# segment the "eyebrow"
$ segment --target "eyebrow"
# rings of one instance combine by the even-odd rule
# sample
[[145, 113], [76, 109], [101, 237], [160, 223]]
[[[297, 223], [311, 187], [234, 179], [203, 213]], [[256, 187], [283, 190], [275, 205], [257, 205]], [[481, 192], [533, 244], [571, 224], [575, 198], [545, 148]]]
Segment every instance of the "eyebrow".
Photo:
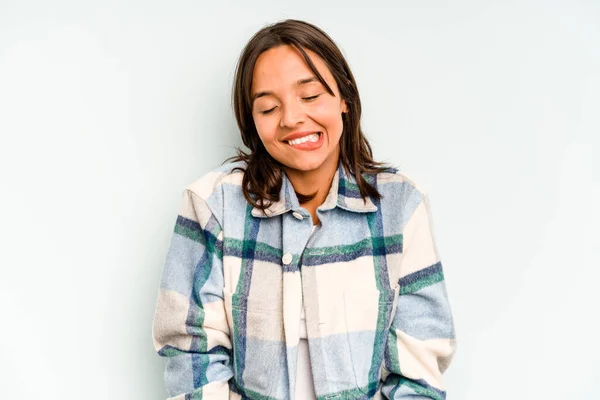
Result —
[[[319, 82], [319, 81], [316, 76], [311, 76], [311, 77], [299, 79], [294, 85], [295, 86], [299, 86], [313, 82]], [[263, 92], [258, 92], [253, 95], [251, 100], [251, 104], [252, 103], [257, 99], [264, 96], [273, 95], [273, 92], [267, 91], [261, 91]]]

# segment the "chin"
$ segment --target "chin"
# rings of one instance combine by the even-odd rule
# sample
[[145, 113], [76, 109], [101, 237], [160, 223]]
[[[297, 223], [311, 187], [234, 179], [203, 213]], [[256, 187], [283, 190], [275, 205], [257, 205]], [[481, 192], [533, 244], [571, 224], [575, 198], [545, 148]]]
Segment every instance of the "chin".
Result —
[[286, 167], [297, 171], [308, 172], [312, 171], [317, 170], [323, 165], [323, 161], [316, 161], [312, 162], [305, 162], [295, 163], [292, 165], [286, 165]]

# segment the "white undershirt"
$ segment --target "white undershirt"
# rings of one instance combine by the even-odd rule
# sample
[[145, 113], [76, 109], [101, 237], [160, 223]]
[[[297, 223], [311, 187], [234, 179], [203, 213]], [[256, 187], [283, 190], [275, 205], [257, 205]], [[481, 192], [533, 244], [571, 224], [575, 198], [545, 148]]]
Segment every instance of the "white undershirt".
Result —
[[[315, 392], [312, 377], [309, 354], [308, 345], [306, 323], [305, 318], [304, 301], [302, 301], [300, 324], [300, 340], [298, 346], [297, 373], [296, 377], [295, 400], [316, 400]], [[311, 235], [315, 230], [317, 225], [313, 225]]]
[[306, 326], [304, 316], [304, 305], [300, 325], [300, 340], [298, 346], [297, 373], [296, 380], [295, 400], [314, 400], [316, 399], [312, 377], [306, 331]]

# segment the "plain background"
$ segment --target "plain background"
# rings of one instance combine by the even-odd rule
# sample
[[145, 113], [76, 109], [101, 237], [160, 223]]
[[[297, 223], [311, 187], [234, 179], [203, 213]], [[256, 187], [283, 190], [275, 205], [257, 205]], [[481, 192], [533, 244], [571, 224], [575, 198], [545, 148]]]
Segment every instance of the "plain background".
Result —
[[459, 341], [458, 353], [446, 377], [450, 400], [597, 399], [600, 387], [599, 193], [600, 75], [600, 4], [596, 1], [453, 1], [386, 2], [308, 1], [202, 2], [194, 1], [0, 1], [0, 229], [1, 240], [0, 313], [0, 399], [164, 399], [163, 360], [153, 350], [151, 330], [157, 291], [183, 188], [232, 154], [240, 141], [229, 101], [235, 62], [248, 37], [265, 24], [289, 17], [305, 19], [322, 27], [339, 43], [357, 79], [364, 107], [363, 125], [378, 159], [392, 163], [428, 190]]

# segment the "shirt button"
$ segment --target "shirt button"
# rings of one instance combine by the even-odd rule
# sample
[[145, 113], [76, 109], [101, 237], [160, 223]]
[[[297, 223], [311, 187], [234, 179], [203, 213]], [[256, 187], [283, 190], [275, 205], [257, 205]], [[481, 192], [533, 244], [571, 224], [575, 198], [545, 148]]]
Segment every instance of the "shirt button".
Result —
[[293, 256], [292, 258], [292, 254], [288, 253], [285, 253], [282, 258], [282, 262], [286, 265], [288, 265], [292, 262]]
[[296, 219], [301, 220], [303, 219], [302, 213], [301, 215], [299, 212], [293, 212], [292, 214]]

